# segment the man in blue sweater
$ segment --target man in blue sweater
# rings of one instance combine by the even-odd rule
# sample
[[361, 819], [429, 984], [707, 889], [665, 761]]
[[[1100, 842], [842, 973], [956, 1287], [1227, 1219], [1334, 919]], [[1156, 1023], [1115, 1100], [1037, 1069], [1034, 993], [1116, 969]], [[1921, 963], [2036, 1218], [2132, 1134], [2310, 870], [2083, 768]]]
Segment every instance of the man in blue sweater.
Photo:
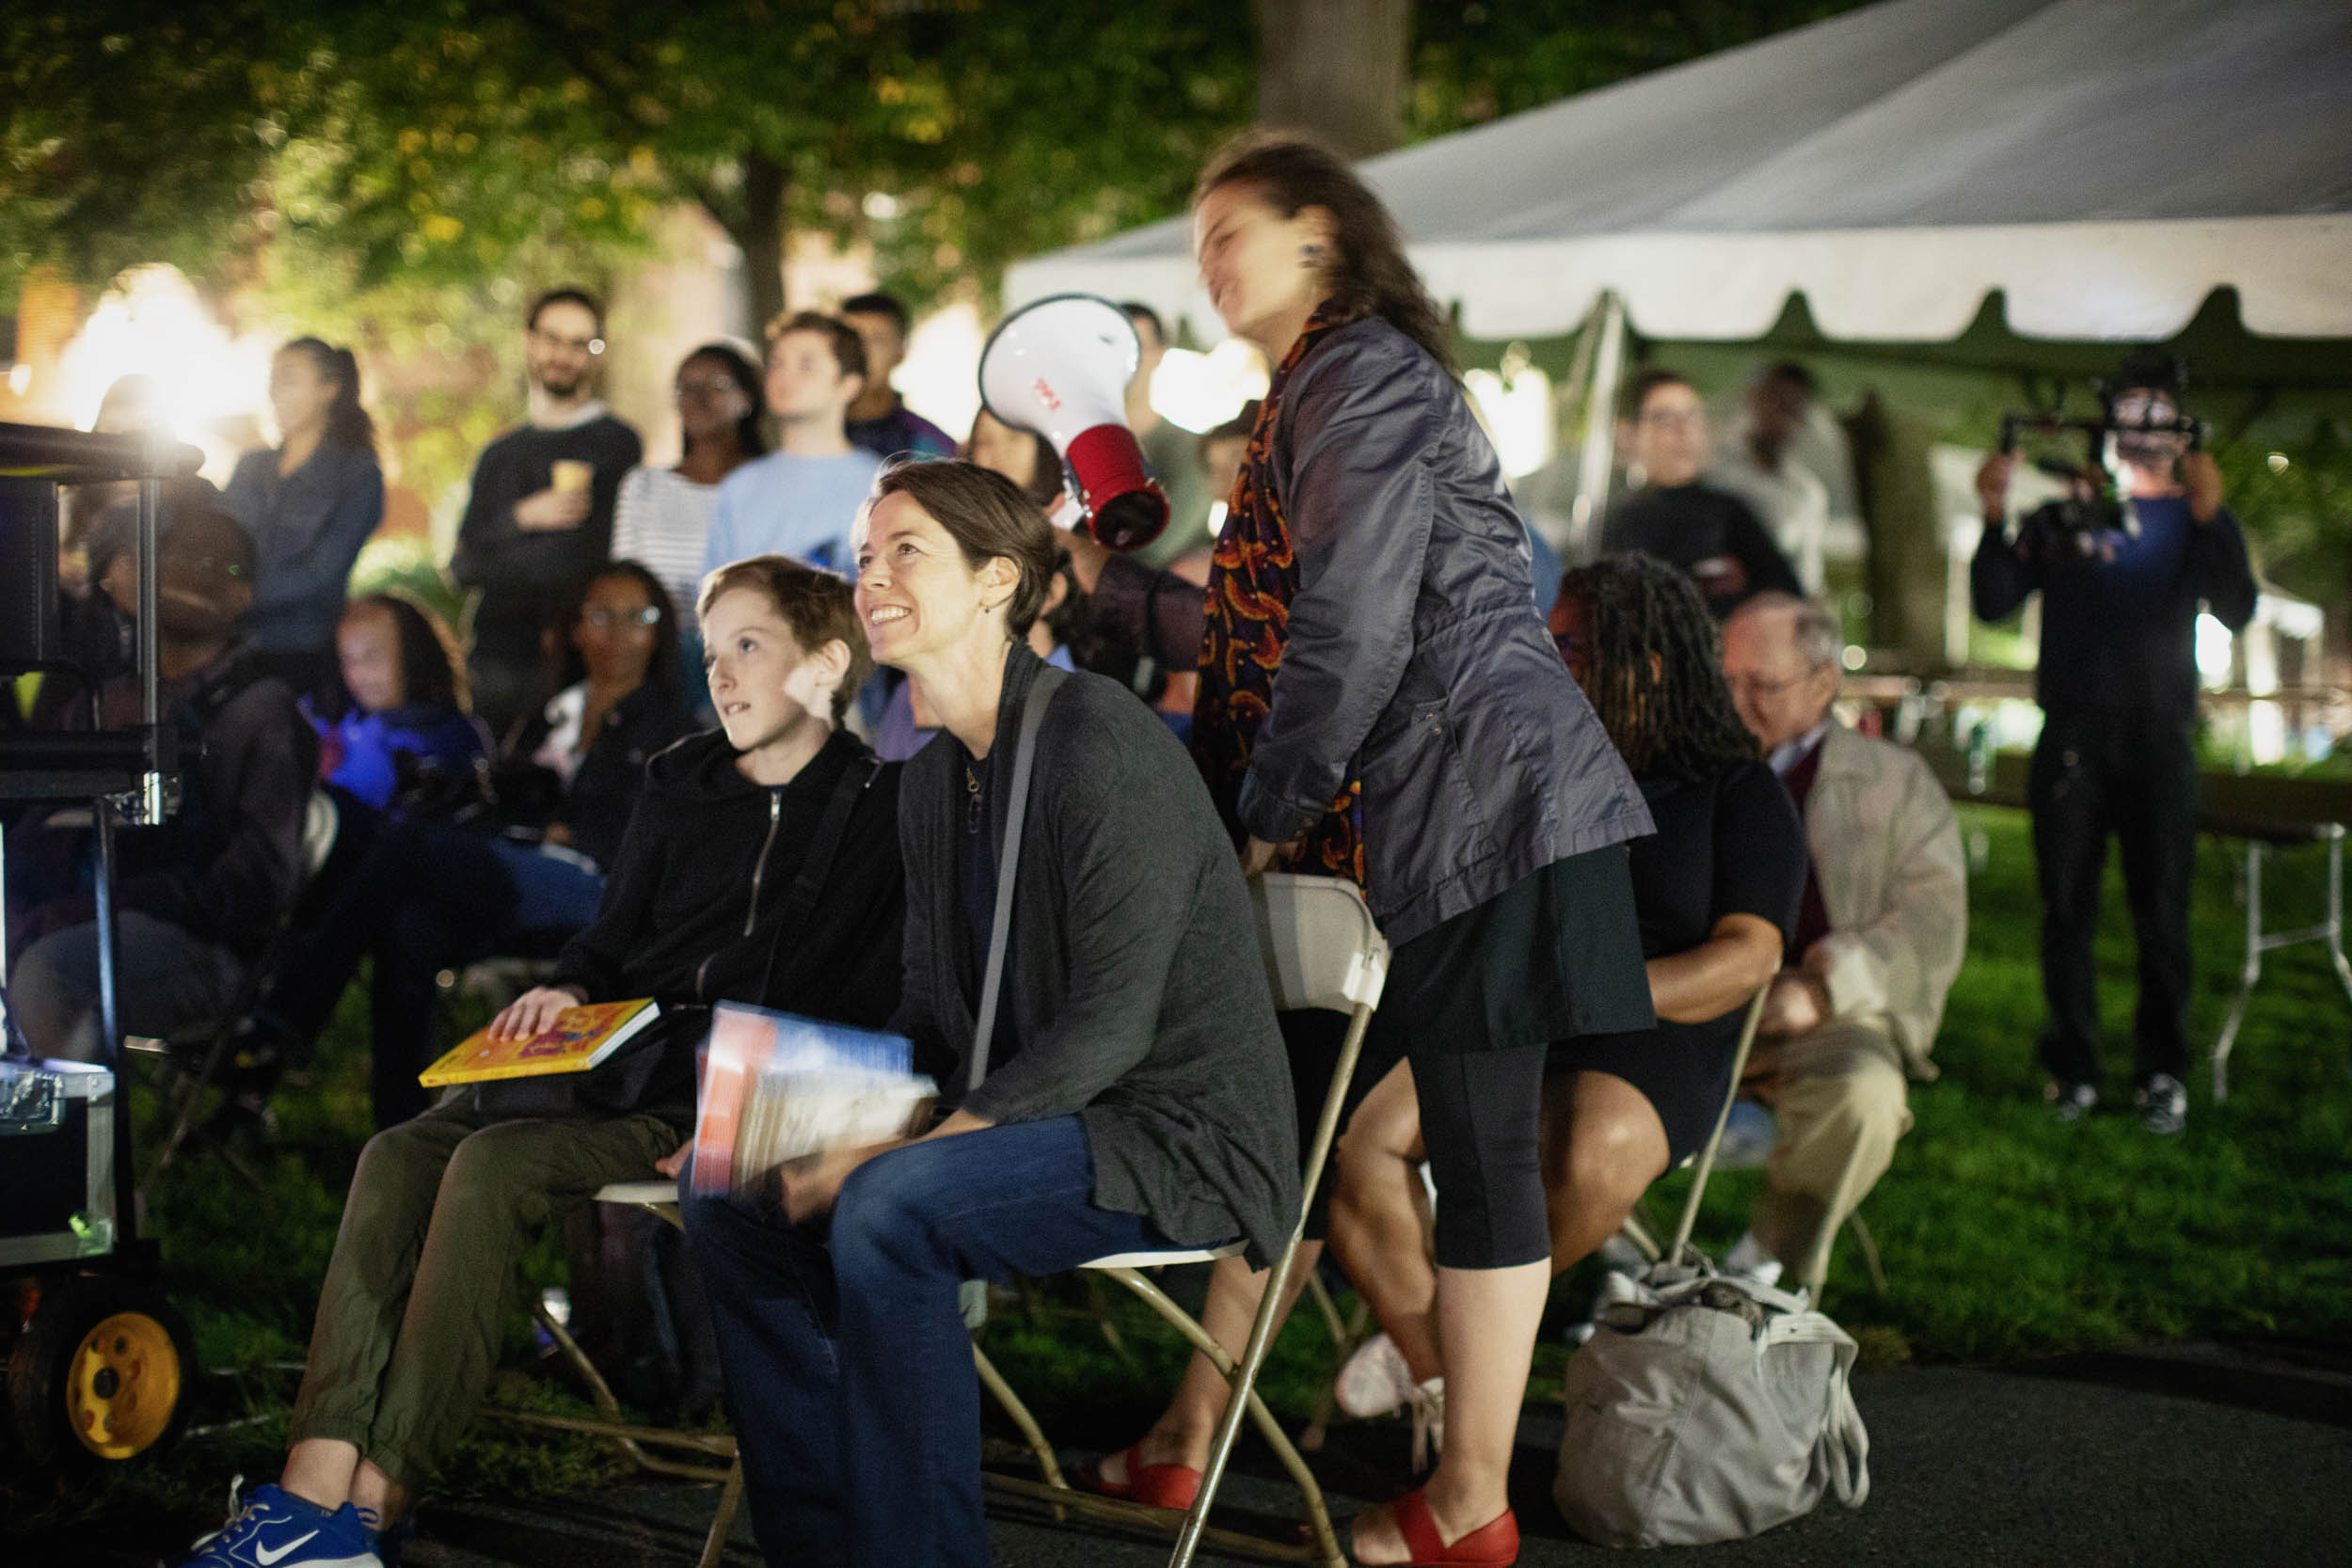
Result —
[[2112, 449], [2123, 467], [2121, 503], [2107, 510], [2090, 495], [2039, 508], [2010, 536], [2004, 503], [2014, 454], [1990, 457], [1977, 478], [1987, 523], [1970, 573], [1975, 611], [1988, 621], [2008, 617], [2037, 589], [2043, 594], [2037, 694], [2046, 720], [2031, 766], [2029, 799], [2043, 911], [2042, 951], [2048, 1021], [2039, 1048], [2060, 1119], [2077, 1119], [2097, 1102], [2099, 1025], [2092, 949], [2107, 835], [2119, 842], [2137, 947], [2140, 990], [2136, 1028], [2136, 1101], [2151, 1132], [2178, 1133], [2185, 1120], [2186, 1007], [2191, 974], [2186, 907], [2194, 840], [2198, 689], [2194, 626], [2201, 608], [2235, 633], [2252, 617], [2257, 593], [2238, 523], [2224, 506], [2218, 467], [2178, 432], [2181, 369], [2169, 356], [2137, 356], [2126, 364], [2109, 401]]
[[872, 451], [853, 444], [847, 432], [848, 413], [866, 386], [868, 366], [859, 333], [835, 317], [804, 310], [788, 319], [771, 341], [763, 387], [779, 432], [777, 450], [736, 468], [722, 481], [710, 513], [703, 562], [706, 576], [739, 559], [774, 554], [840, 573], [849, 570], [849, 532], [882, 463]]

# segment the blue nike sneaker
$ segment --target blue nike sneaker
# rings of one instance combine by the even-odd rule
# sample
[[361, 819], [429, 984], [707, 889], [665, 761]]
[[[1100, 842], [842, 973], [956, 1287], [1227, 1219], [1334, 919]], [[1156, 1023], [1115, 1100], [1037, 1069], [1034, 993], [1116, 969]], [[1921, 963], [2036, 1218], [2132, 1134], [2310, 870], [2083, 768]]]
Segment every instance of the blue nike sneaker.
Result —
[[346, 1503], [331, 1512], [265, 1482], [239, 1496], [236, 1483], [231, 1483], [232, 1514], [221, 1529], [199, 1539], [175, 1568], [382, 1568], [372, 1514]]

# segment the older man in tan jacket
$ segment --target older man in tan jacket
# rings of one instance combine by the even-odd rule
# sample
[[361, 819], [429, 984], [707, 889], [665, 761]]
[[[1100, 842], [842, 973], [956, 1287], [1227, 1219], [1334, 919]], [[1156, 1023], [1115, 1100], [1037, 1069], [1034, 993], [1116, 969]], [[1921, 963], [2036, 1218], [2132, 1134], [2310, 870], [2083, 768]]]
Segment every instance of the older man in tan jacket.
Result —
[[1946, 793], [1915, 752], [1843, 728], [1829, 713], [1840, 681], [1841, 636], [1821, 607], [1780, 593], [1749, 599], [1724, 627], [1724, 668], [1740, 713], [1800, 807], [1811, 852], [1810, 874], [1784, 970], [1772, 984], [1750, 1071], [1751, 1091], [1775, 1110], [1779, 1130], [1751, 1231], [1729, 1261], [1753, 1267], [1782, 1262], [1818, 1293], [1836, 1230], [1889, 1165], [1897, 1139], [1911, 1127], [1905, 1079], [1936, 1076], [1931, 1055], [1947, 994], [1963, 960], [1967, 922], [1964, 862], [1955, 816]]

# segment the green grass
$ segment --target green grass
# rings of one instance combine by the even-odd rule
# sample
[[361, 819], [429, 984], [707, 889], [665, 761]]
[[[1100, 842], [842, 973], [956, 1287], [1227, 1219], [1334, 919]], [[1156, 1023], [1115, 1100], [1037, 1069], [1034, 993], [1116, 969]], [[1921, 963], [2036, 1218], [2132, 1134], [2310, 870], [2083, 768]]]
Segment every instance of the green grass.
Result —
[[[1849, 1241], [1836, 1251], [1825, 1304], [1863, 1341], [1867, 1361], [2012, 1358], [2169, 1338], [2225, 1336], [2341, 1338], [2352, 1332], [2352, 1011], [2315, 946], [2271, 955], [2237, 1046], [2230, 1101], [2211, 1104], [2209, 1074], [2194, 1073], [2189, 1131], [2177, 1140], [2153, 1139], [2121, 1110], [2067, 1129], [2046, 1117], [2032, 1046], [2041, 1017], [2031, 858], [2022, 816], [1985, 809], [1963, 814], [1976, 853], [1969, 954], [1936, 1053], [1944, 1077], [1912, 1091], [1916, 1124], [1864, 1211], [1883, 1251], [1890, 1289], [1876, 1296]], [[150, 1219], [203, 1364], [195, 1420], [222, 1427], [153, 1464], [61, 1492], [8, 1482], [4, 1512], [14, 1530], [52, 1530], [103, 1515], [171, 1525], [207, 1517], [229, 1473], [274, 1474], [305, 1338], [355, 1156], [367, 1130], [363, 1001], [356, 987], [324, 1041], [313, 1082], [285, 1106], [284, 1139], [256, 1189], [215, 1163], [183, 1164], [159, 1187]], [[1113, 1309], [1123, 1351], [1082, 1316], [1000, 1310], [985, 1333], [991, 1354], [1068, 1441], [1123, 1441], [1166, 1396], [1183, 1358], [1175, 1338], [1122, 1293]], [[627, 1467], [595, 1444], [485, 1421], [451, 1469], [444, 1491], [573, 1492], [623, 1477]], [[2192, 917], [2198, 984], [2191, 1033], [2201, 1053], [2217, 1032], [2243, 957], [2243, 922], [2234, 847], [2201, 843]], [[2127, 1091], [2132, 948], [2118, 879], [2112, 871], [2101, 946], [2113, 1105]], [[1311, 1408], [1332, 1368], [1324, 1330], [1302, 1312], [1278, 1345], [1265, 1387], [1275, 1408], [1295, 1418]], [[2306, 851], [2274, 859], [2265, 877], [2271, 927], [2309, 925], [2319, 908], [2325, 861]], [[529, 1326], [517, 1317], [500, 1401], [587, 1414], [583, 1401], [530, 1375]], [[1729, 1172], [1710, 1186], [1698, 1235], [1720, 1250], [1739, 1235], [1760, 1175]], [[561, 1281], [561, 1249], [550, 1237], [525, 1266], [534, 1285]], [[1565, 1354], [1553, 1338], [1539, 1352], [1534, 1393], [1554, 1393]], [[1555, 1320], [1589, 1299], [1589, 1263], [1555, 1291]], [[1669, 1177], [1648, 1201], [1659, 1217], [1677, 1212], [1688, 1178]], [[1083, 1306], [1083, 1285], [1060, 1281], [1046, 1300]]]

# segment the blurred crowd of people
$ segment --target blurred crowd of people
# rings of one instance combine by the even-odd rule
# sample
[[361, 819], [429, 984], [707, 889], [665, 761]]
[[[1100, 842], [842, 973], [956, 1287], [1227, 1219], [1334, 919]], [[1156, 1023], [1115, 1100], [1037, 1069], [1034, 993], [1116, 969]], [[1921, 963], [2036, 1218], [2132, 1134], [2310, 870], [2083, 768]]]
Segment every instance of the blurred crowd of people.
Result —
[[[347, 597], [354, 562], [383, 517], [384, 482], [354, 355], [311, 337], [290, 341], [273, 357], [269, 399], [280, 441], [240, 457], [225, 489], [190, 476], [164, 487], [160, 568], [166, 689], [195, 755], [234, 757], [235, 770], [192, 776], [189, 823], [132, 843], [179, 886], [167, 898], [132, 888], [123, 1026], [136, 1036], [183, 1040], [236, 1009], [240, 1092], [216, 1132], [265, 1128], [267, 1098], [288, 1067], [301, 1067], [361, 958], [371, 958], [376, 1117], [389, 1126], [424, 1106], [414, 1072], [432, 1053], [438, 977], [488, 955], [549, 955], [593, 917], [649, 757], [714, 717], [694, 608], [705, 578], [734, 561], [772, 554], [844, 571], [850, 528], [886, 458], [963, 456], [1011, 480], [1046, 514], [1063, 505], [1063, 465], [1049, 442], [982, 413], [961, 445], [905, 405], [888, 378], [904, 356], [909, 314], [895, 296], [875, 292], [777, 323], [761, 363], [727, 340], [695, 347], [673, 378], [683, 448], [675, 465], [645, 463], [640, 436], [597, 395], [606, 328], [596, 298], [567, 286], [535, 297], [522, 321], [528, 417], [480, 452], [447, 572], [469, 604], [462, 636], [422, 599], [392, 591]], [[61, 604], [72, 657], [94, 681], [58, 674], [16, 689], [11, 723], [86, 725], [94, 693], [112, 703], [94, 721], [121, 722], [136, 608], [135, 486], [88, 484], [71, 492], [61, 518]], [[42, 1054], [94, 1056], [95, 953], [77, 834], [24, 835], [10, 885], [15, 1027]], [[1211, 467], [1235, 468], [1248, 418], [1199, 438], [1151, 412], [1149, 384], [1165, 347], [1159, 317], [1132, 305], [1141, 352], [1129, 414], [1171, 499], [1171, 525], [1148, 558], [1205, 581]], [[1028, 645], [1057, 665], [1105, 670], [1157, 705], [1180, 736], [1189, 724], [1192, 676], [1095, 636], [1076, 570], [1065, 556]], [[860, 724], [890, 761], [908, 757], [937, 730], [913, 684], [892, 674], [859, 689]], [[155, 425], [157, 388], [129, 376], [108, 391], [93, 428], [121, 434]], [[255, 734], [223, 747], [231, 719]], [[250, 995], [265, 967], [279, 982]], [[183, 650], [183, 621], [203, 634]]]

